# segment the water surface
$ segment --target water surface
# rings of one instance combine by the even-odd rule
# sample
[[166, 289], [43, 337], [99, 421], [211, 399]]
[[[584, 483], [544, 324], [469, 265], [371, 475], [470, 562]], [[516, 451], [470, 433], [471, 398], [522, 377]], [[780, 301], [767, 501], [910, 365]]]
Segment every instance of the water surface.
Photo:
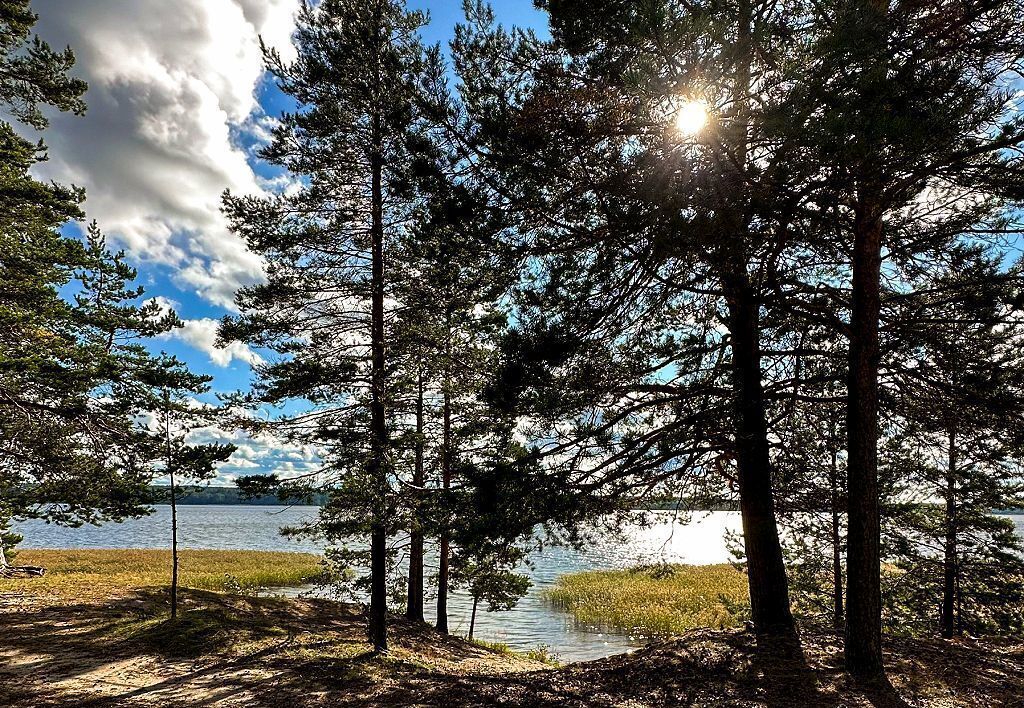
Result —
[[[649, 526], [629, 525], [621, 539], [602, 538], [579, 551], [563, 547], [547, 547], [531, 556], [531, 567], [523, 568], [534, 584], [512, 611], [495, 613], [479, 611], [474, 636], [524, 650], [544, 645], [564, 660], [582, 660], [620, 653], [643, 644], [643, 639], [578, 626], [570, 616], [544, 602], [543, 591], [553, 586], [559, 575], [585, 570], [629, 567], [639, 562], [663, 561], [702, 564], [726, 562], [731, 559], [724, 533], [740, 531], [738, 512], [695, 512], [684, 518], [668, 511], [647, 512], [653, 522]], [[313, 540], [285, 538], [278, 529], [316, 517], [319, 507], [295, 507], [183, 505], [178, 508], [180, 544], [185, 548], [246, 549], [322, 552], [322, 546]], [[25, 536], [23, 548], [168, 548], [170, 533], [170, 515], [168, 506], [157, 506], [153, 515], [116, 524], [69, 529], [34, 521], [15, 524], [15, 530]], [[449, 600], [449, 629], [464, 635], [468, 630], [472, 599], [456, 591]], [[1012, 516], [1020, 533], [1024, 536], [1024, 515]], [[428, 598], [427, 619], [434, 620], [434, 607]], [[287, 594], [306, 592], [310, 589], [290, 589]], [[427, 578], [437, 569], [427, 567]], [[428, 567], [433, 558], [428, 551]]]

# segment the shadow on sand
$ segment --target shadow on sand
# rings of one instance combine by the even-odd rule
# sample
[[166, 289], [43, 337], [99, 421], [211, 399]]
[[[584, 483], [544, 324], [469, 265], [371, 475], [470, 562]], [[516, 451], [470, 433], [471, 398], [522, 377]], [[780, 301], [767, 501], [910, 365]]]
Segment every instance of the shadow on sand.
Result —
[[398, 618], [392, 622], [392, 653], [379, 657], [366, 650], [364, 617], [357, 607], [327, 601], [252, 598], [189, 590], [185, 592], [182, 617], [174, 624], [165, 619], [166, 595], [149, 589], [103, 605], [77, 604], [0, 611], [0, 705], [30, 708], [49, 706], [279, 706], [286, 708], [309, 706], [607, 706], [762, 706], [772, 708], [863, 706], [886, 708], [927, 705], [918, 699], [924, 695], [960, 693], [981, 699], [952, 705], [1010, 706], [1014, 696], [1024, 695], [1024, 651], [982, 652], [968, 643], [891, 640], [888, 653], [898, 687], [854, 687], [842, 670], [839, 638], [821, 630], [804, 632], [801, 647], [757, 640], [747, 631], [696, 630], [679, 639], [654, 643], [634, 653], [553, 669], [497, 653]]

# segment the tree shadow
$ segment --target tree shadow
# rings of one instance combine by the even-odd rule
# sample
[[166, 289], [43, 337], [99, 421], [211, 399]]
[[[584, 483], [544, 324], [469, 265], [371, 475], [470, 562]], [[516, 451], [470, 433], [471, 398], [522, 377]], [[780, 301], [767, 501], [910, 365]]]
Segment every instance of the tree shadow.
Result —
[[914, 708], [900, 694], [887, 678], [874, 681], [855, 684], [861, 693], [875, 708]]
[[820, 666], [812, 668], [798, 636], [794, 634], [781, 636], [759, 636], [754, 639], [755, 647], [749, 650], [751, 671], [745, 678], [748, 682], [761, 683], [765, 688], [764, 702], [767, 708], [786, 708], [790, 706], [819, 706], [829, 708], [841, 705], [837, 692], [827, 689], [834, 684], [835, 672], [834, 667]]
[[[269, 598], [254, 598], [187, 589], [181, 591], [179, 619], [168, 619], [166, 590], [145, 589], [104, 603], [71, 603], [0, 612], [0, 687], [0, 705], [51, 705], [54, 687], [64, 692], [56, 705], [100, 705], [105, 699], [78, 690], [76, 680], [88, 679], [113, 686], [120, 683], [118, 672], [122, 665], [140, 661], [162, 662], [171, 668], [188, 660], [217, 660], [196, 671], [172, 675], [161, 683], [171, 686], [188, 681], [189, 674], [199, 678], [257, 662], [286, 648], [295, 634], [308, 631], [310, 627], [358, 637], [364, 621], [356, 608], [332, 603], [302, 602], [303, 612], [296, 612], [297, 602]], [[234, 656], [227, 650], [240, 640], [252, 645], [274, 644]]]
[[995, 652], [964, 642], [888, 639], [886, 650], [897, 686], [854, 686], [843, 669], [840, 637], [819, 628], [804, 633], [800, 644], [739, 631], [695, 630], [678, 639], [653, 643], [633, 653], [552, 669], [524, 670], [524, 662], [436, 632], [429, 626], [395, 617], [391, 625], [392, 653], [375, 656], [366, 641], [366, 620], [359, 608], [323, 600], [281, 600], [184, 591], [181, 618], [175, 624], [165, 620], [166, 596], [154, 589], [99, 605], [82, 603], [0, 613], [0, 705], [37, 708], [48, 706], [186, 706], [198, 708], [220, 704], [297, 708], [308, 705], [357, 706], [585, 706], [599, 708], [629, 704], [647, 706], [751, 705], [769, 708], [825, 708], [868, 703], [879, 708], [909, 706], [900, 694], [916, 698], [938, 691], [982, 697], [978, 704], [1011, 706], [1024, 692], [1024, 647]]

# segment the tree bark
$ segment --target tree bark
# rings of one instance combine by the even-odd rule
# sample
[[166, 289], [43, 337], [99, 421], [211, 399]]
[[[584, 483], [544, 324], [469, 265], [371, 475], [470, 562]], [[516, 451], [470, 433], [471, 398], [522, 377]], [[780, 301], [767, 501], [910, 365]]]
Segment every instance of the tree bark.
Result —
[[383, 250], [383, 196], [379, 122], [374, 120], [374, 148], [371, 158], [371, 377], [371, 454], [369, 463], [370, 481], [375, 491], [371, 523], [371, 566], [370, 639], [376, 652], [387, 651], [387, 635], [386, 548], [387, 480], [386, 457], [388, 442], [385, 413], [384, 275]]
[[[449, 632], [447, 606], [449, 579], [449, 568], [450, 540], [445, 529], [439, 540], [439, 562], [436, 628], [445, 635]], [[451, 488], [451, 456], [452, 436], [451, 432], [452, 416], [450, 394], [450, 361], [445, 361], [445, 377], [443, 395], [442, 471], [442, 486], [446, 493]], [[449, 503], [445, 495], [445, 504]], [[447, 332], [450, 336], [450, 325]]]
[[[795, 627], [789, 604], [788, 585], [775, 514], [761, 366], [759, 302], [749, 278], [746, 252], [751, 220], [749, 195], [743, 184], [749, 157], [749, 102], [753, 48], [753, 11], [749, 0], [743, 0], [737, 5], [736, 72], [733, 88], [732, 135], [725, 140], [733, 155], [723, 162], [729, 197], [722, 210], [723, 242], [719, 250], [721, 282], [728, 308], [732, 356], [732, 376], [733, 420], [741, 512], [753, 625], [760, 635], [795, 636]], [[739, 164], [740, 175], [731, 174]]]
[[838, 442], [835, 429], [836, 425], [833, 419], [830, 438], [831, 456], [830, 479], [831, 537], [832, 549], [833, 593], [833, 627], [836, 631], [840, 631], [844, 625], [843, 572], [841, 550], [840, 506], [841, 501], [838, 483]]
[[944, 549], [943, 569], [944, 573], [943, 598], [941, 616], [941, 635], [945, 638], [951, 638], [957, 633], [956, 624], [957, 554], [957, 521], [956, 484], [957, 472], [956, 431], [951, 427], [948, 431], [948, 465], [946, 475], [945, 506], [945, 515], [946, 535]]
[[879, 332], [881, 255], [883, 228], [881, 211], [872, 199], [861, 199], [855, 217], [854, 232], [852, 308], [850, 330], [847, 427], [848, 469], [847, 621], [846, 626], [845, 659], [847, 669], [854, 678], [870, 682], [884, 679], [881, 642], [880, 552], [880, 522], [877, 448], [878, 428], [878, 371], [880, 355]]
[[172, 538], [172, 572], [171, 579], [170, 600], [171, 606], [170, 611], [172, 620], [177, 617], [178, 571], [179, 566], [177, 536], [176, 499], [176, 492], [173, 468], [170, 472], [170, 495]]
[[170, 613], [171, 619], [176, 619], [177, 611], [178, 570], [179, 566], [177, 536], [176, 495], [176, 489], [171, 442], [170, 423], [170, 393], [165, 388], [164, 393], [165, 455], [170, 486], [171, 532], [172, 567], [170, 593]]
[[[424, 585], [423, 580], [424, 558], [424, 539], [421, 523], [422, 512], [418, 503], [414, 507], [413, 527], [410, 536], [410, 553], [407, 604], [406, 615], [409, 619], [422, 622], [424, 618]], [[422, 489], [425, 483], [424, 464], [424, 388], [422, 370], [418, 373], [415, 428], [416, 432], [415, 448], [415, 462], [413, 484], [416, 488], [414, 492], [417, 502], [422, 500]]]
[[756, 633], [774, 635], [793, 635], [795, 628], [789, 604], [788, 585], [775, 514], [760, 359], [759, 330], [759, 306], [742, 265], [734, 263], [723, 280], [729, 312], [732, 358], [733, 402], [740, 503], [753, 622]]
[[475, 623], [477, 612], [479, 597], [474, 594], [471, 615], [471, 620], [468, 633], [468, 639], [472, 640], [474, 635]]

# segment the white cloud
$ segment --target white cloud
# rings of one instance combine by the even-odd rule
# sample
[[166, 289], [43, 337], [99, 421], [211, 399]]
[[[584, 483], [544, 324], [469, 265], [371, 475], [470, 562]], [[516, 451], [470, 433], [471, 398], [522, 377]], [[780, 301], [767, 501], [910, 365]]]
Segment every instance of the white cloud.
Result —
[[322, 463], [313, 446], [291, 442], [269, 433], [254, 435], [213, 425], [193, 431], [187, 437], [188, 443], [197, 444], [216, 442], [235, 444], [237, 448], [229, 460], [218, 467], [218, 477], [214, 484], [232, 484], [238, 476], [275, 473], [284, 478], [306, 475], [317, 471]]
[[222, 347], [217, 345], [217, 333], [219, 321], [212, 318], [200, 318], [198, 319], [183, 320], [183, 326], [172, 330], [160, 336], [159, 338], [179, 340], [206, 354], [215, 365], [225, 367], [235, 360], [241, 361], [251, 365], [257, 365], [263, 363], [263, 359], [242, 342], [234, 341]]
[[261, 264], [227, 228], [220, 210], [220, 195], [226, 187], [237, 193], [259, 193], [267, 183], [253, 173], [236, 135], [265, 136], [269, 122], [256, 101], [256, 91], [263, 77], [258, 35], [288, 55], [296, 0], [92, 0], [88, 3], [63, 0], [35, 0], [32, 8], [40, 14], [39, 33], [55, 46], [71, 45], [78, 58], [76, 72], [89, 82], [87, 117], [56, 116], [45, 137], [51, 148], [51, 160], [40, 168], [41, 175], [87, 188], [87, 213], [136, 257], [172, 266], [178, 286], [193, 290], [210, 302], [230, 308], [235, 288], [261, 278]]

